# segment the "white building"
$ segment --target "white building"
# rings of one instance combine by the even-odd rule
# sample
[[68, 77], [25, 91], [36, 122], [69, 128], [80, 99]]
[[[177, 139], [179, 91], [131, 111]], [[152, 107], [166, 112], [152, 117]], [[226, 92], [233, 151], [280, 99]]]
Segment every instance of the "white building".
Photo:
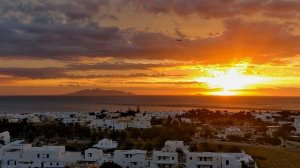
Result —
[[267, 126], [267, 129], [266, 134], [271, 137], [273, 137], [273, 134], [281, 127], [279, 126]]
[[243, 137], [244, 135], [244, 131], [243, 131], [238, 127], [231, 126], [231, 127], [226, 128], [225, 131], [225, 139], [227, 136], [231, 136], [230, 135]]
[[183, 141], [166, 141], [165, 144], [164, 148], [162, 148], [162, 151], [167, 152], [177, 152], [178, 148], [179, 149], [183, 151], [187, 150], [188, 148], [188, 146], [185, 146]]
[[153, 154], [153, 162], [152, 167], [155, 168], [176, 168], [178, 165], [178, 153], [176, 152], [168, 152], [158, 151], [154, 151]]
[[[67, 165], [79, 163], [96, 165], [100, 165], [106, 162], [114, 162], [125, 168], [175, 168], [179, 167], [194, 168], [240, 168], [244, 167], [251, 168], [255, 168], [255, 164], [251, 156], [244, 153], [218, 153], [204, 152], [200, 153], [196, 152], [189, 152], [183, 142], [184, 141], [165, 141], [165, 147], [160, 151], [154, 151], [147, 153], [147, 151], [135, 149], [131, 150], [115, 150], [113, 154], [106, 153], [101, 149], [113, 149], [117, 147], [117, 142], [107, 139], [103, 139], [91, 148], [85, 150], [83, 155], [79, 152], [66, 152], [64, 146], [50, 146], [34, 147], [30, 144], [24, 144], [23, 141], [17, 141], [6, 144], [0, 148], [0, 167], [7, 168], [62, 168]], [[182, 149], [182, 153], [178, 153], [177, 149]], [[2, 133], [3, 135], [7, 135], [7, 133]]]
[[125, 130], [127, 127], [127, 123], [125, 122], [120, 122], [114, 119], [96, 119], [98, 120], [93, 120], [90, 125], [90, 127], [95, 128], [109, 129], [120, 130]]
[[65, 118], [61, 121], [65, 124], [73, 124], [79, 121], [78, 118]]
[[92, 147], [95, 148], [96, 148], [104, 150], [113, 149], [117, 148], [118, 147], [118, 143], [115, 141], [114, 141], [107, 139], [103, 139], [99, 141], [97, 141], [99, 142]]
[[181, 122], [184, 123], [188, 124], [192, 124], [192, 120], [189, 118], [181, 118]]
[[300, 117], [296, 118], [295, 119], [293, 125], [296, 129], [295, 134], [300, 134]]
[[152, 160], [146, 160], [146, 151], [142, 150], [116, 150], [114, 153], [114, 162], [120, 165], [124, 168], [140, 168], [151, 167]]
[[135, 119], [128, 123], [128, 127], [133, 128], [139, 128], [143, 129], [147, 128], [151, 128], [151, 124], [150, 120], [143, 118], [139, 118], [141, 119]]
[[1, 146], [1, 145], [5, 145], [9, 143], [10, 143], [10, 133], [8, 131], [4, 131], [6, 132], [0, 133], [0, 148]]
[[82, 161], [92, 163], [103, 164], [105, 162], [113, 161], [113, 159], [111, 155], [109, 154], [104, 153], [103, 150], [96, 148], [90, 148], [86, 150], [85, 149], [84, 156], [84, 157]]
[[8, 168], [25, 168], [34, 167], [63, 168], [68, 163], [72, 163], [76, 162], [82, 158], [81, 153], [79, 152], [66, 152], [64, 146], [52, 146], [34, 147], [30, 144], [23, 144], [23, 141], [17, 141], [6, 145], [1, 148], [0, 153], [1, 163], [1, 167]]
[[203, 152], [199, 153], [195, 152], [189, 152], [187, 153], [186, 154], [186, 168], [242, 168], [242, 165], [246, 165], [250, 168], [251, 167], [255, 167], [252, 157], [243, 153], [219, 153]]

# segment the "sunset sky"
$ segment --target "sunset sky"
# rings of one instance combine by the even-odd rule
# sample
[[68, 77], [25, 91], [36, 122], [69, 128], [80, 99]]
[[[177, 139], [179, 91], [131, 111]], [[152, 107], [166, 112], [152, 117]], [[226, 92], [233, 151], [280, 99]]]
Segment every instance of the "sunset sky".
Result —
[[90, 89], [97, 88], [130, 92], [141, 95], [244, 95], [267, 96], [300, 96], [300, 0], [294, 0], [121, 0], [0, 0], [0, 95], [51, 95], [67, 93], [83, 89]]

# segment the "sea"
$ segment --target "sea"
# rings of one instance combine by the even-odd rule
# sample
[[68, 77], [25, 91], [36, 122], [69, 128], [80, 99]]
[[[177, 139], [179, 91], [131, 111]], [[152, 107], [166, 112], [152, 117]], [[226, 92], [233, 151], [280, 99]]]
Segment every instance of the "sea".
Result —
[[55, 112], [93, 112], [100, 111], [103, 109], [110, 111], [123, 111], [129, 109], [136, 109], [138, 106], [141, 111], [163, 112], [178, 111], [186, 111], [198, 108], [204, 108], [214, 110], [225, 110], [234, 112], [243, 111], [276, 111], [287, 110], [300, 112], [300, 97], [259, 97], [255, 96], [251, 97], [245, 96], [0, 96], [0, 113], [32, 113]]

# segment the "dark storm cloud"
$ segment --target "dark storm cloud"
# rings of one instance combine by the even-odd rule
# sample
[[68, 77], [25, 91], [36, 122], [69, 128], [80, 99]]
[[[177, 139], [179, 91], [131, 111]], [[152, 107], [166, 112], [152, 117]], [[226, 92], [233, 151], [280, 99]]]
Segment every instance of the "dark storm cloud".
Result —
[[0, 55], [4, 57], [7, 56], [46, 57], [56, 59], [67, 59], [62, 57], [77, 56], [90, 55], [88, 56], [107, 55], [112, 55], [113, 51], [118, 49], [122, 50], [124, 41], [121, 36], [119, 28], [113, 27], [99, 27], [92, 25], [82, 27], [77, 25], [68, 25], [56, 24], [48, 25], [31, 23], [33, 24], [24, 24], [12, 22], [2, 22], [0, 25]]

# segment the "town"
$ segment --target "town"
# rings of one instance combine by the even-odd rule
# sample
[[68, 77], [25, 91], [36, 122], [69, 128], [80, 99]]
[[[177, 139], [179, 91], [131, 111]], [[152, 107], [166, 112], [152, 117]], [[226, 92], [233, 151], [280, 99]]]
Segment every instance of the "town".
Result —
[[300, 116], [298, 112], [284, 111], [248, 111], [232, 112], [225, 110], [193, 109], [188, 111], [178, 112], [142, 112], [138, 106], [135, 110], [130, 108], [126, 111], [119, 111], [111, 112], [104, 110], [97, 112], [74, 112], [11, 114], [3, 113], [0, 117], [0, 140], [0, 154], [1, 166], [7, 168], [18, 167], [22, 168], [35, 167], [103, 167], [107, 165], [111, 167], [118, 166], [125, 168], [138, 167], [167, 167], [240, 168], [249, 168], [260, 167], [255, 162], [263, 158], [249, 154], [243, 149], [252, 146], [274, 147], [300, 149]]
[[[254, 168], [255, 164], [252, 157], [244, 153], [233, 153], [189, 152], [182, 141], [165, 141], [165, 147], [158, 151], [146, 152], [148, 151], [135, 149], [131, 150], [116, 150], [118, 142], [107, 139], [101, 140], [90, 148], [84, 151], [83, 155], [79, 152], [70, 152], [66, 151], [64, 146], [50, 146], [34, 147], [30, 144], [24, 144], [22, 140], [9, 142], [9, 132], [5, 132], [0, 135], [4, 138], [5, 145], [1, 147], [1, 167], [10, 168], [50, 167], [79, 167], [85, 165], [93, 166], [104, 165], [103, 167], [108, 164], [110, 166], [108, 167], [119, 166], [126, 168], [141, 168], [145, 167], [154, 168], [164, 168], [187, 167], [191, 168], [204, 167], [210, 168], [214, 167], [235, 168], [239, 167], [248, 168]], [[114, 153], [107, 153], [104, 151], [109, 151], [114, 149]]]

